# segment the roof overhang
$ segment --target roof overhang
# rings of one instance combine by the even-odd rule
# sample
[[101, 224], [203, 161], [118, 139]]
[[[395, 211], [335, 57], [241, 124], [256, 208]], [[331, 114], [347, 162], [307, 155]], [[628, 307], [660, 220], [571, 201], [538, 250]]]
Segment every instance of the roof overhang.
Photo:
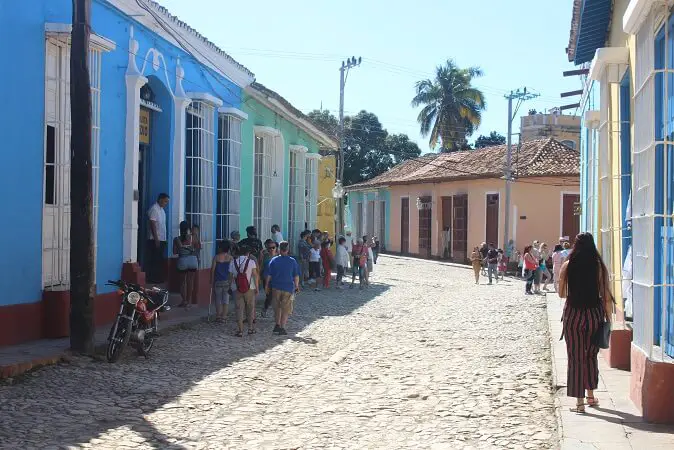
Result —
[[580, 10], [578, 16], [574, 18], [574, 24], [572, 24], [572, 32], [575, 25], [576, 29], [577, 27], [575, 42], [570, 43], [573, 47], [573, 60], [574, 64], [579, 65], [591, 61], [594, 56], [597, 49], [605, 45], [607, 35], [611, 19], [612, 5], [612, 0], [581, 0]]
[[623, 30], [629, 34], [634, 34], [638, 31], [650, 12], [653, 6], [660, 5], [667, 6], [671, 5], [671, 1], [665, 0], [630, 0], [630, 1], [623, 16]]
[[242, 88], [251, 84], [254, 80], [254, 74], [241, 64], [205, 37], [175, 16], [154, 0], [106, 0], [110, 5], [132, 20], [137, 22], [178, 48], [186, 46], [192, 56], [201, 64], [213, 70]]
[[325, 147], [333, 150], [337, 150], [338, 144], [335, 140], [331, 138], [306, 119], [298, 116], [287, 108], [280, 102], [276, 99], [261, 92], [250, 86], [245, 88], [245, 92], [266, 107], [282, 115], [292, 123], [300, 128]]
[[592, 61], [589, 73], [589, 78], [595, 81], [599, 81], [603, 73], [606, 71], [610, 72], [610, 77], [612, 82], [617, 82], [622, 76], [627, 67], [629, 55], [629, 49], [626, 47], [606, 47], [602, 48], [598, 48]]

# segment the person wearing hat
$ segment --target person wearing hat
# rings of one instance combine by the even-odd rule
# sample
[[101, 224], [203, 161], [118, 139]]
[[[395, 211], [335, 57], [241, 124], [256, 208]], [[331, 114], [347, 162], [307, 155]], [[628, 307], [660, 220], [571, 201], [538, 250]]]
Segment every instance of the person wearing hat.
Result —
[[235, 230], [230, 233], [230, 237], [232, 242], [238, 245], [238, 244], [240, 240], [240, 234], [238, 230]]

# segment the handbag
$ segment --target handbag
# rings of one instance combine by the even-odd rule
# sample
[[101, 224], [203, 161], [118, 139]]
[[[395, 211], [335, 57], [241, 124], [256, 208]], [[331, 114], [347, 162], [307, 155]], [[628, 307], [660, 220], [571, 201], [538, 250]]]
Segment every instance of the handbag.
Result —
[[591, 338], [592, 344], [602, 349], [607, 349], [609, 348], [611, 329], [611, 322], [603, 320], [599, 327], [594, 333]]

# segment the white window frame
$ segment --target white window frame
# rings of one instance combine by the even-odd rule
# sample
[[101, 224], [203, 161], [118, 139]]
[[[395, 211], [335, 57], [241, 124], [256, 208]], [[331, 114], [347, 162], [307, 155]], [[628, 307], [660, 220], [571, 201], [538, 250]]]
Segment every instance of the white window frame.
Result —
[[[70, 35], [66, 31], [54, 26], [59, 24], [46, 24], [45, 55], [45, 89], [43, 198], [42, 267], [42, 285], [44, 290], [68, 290], [70, 285], [70, 224], [71, 216], [70, 193], [70, 149], [71, 125], [70, 102]], [[94, 253], [94, 278], [96, 273], [98, 217], [99, 207], [99, 187], [100, 157], [102, 56], [104, 52], [114, 49], [114, 43], [99, 37], [92, 37], [89, 55], [89, 63], [92, 109], [92, 134], [91, 151], [92, 173], [92, 226]], [[47, 143], [48, 127], [54, 127], [54, 153], [52, 162], [48, 162]], [[53, 167], [51, 203], [47, 197], [47, 171], [48, 167]], [[49, 55], [55, 55], [55, 69], [58, 73], [50, 73]]]
[[312, 230], [317, 229], [317, 214], [318, 192], [318, 168], [321, 157], [318, 153], [308, 153], [306, 156], [305, 183], [305, 191], [306, 195], [305, 199], [306, 203], [306, 215], [305, 220], [307, 225], [307, 229]]
[[199, 269], [210, 269], [215, 250], [214, 229], [215, 157], [215, 113], [216, 105], [204, 100], [193, 99], [186, 109], [185, 162], [185, 220], [192, 225], [198, 225], [200, 229], [201, 249]]
[[307, 147], [299, 145], [289, 145], [290, 156], [289, 165], [290, 165], [289, 186], [289, 198], [287, 240], [290, 244], [290, 249], [295, 249], [301, 233], [304, 229], [306, 220], [305, 192], [306, 180], [305, 176], [306, 166], [306, 155], [308, 151]]
[[231, 108], [220, 108], [218, 119], [218, 138], [217, 179], [216, 188], [217, 192], [216, 203], [216, 241], [230, 239], [231, 232], [240, 229], [241, 182], [242, 123], [248, 117], [244, 112]]
[[655, 115], [654, 100], [655, 88], [654, 81], [655, 75], [654, 60], [655, 38], [661, 20], [656, 20], [654, 11], [644, 14], [639, 25], [628, 31], [635, 34], [634, 83], [633, 103], [634, 107], [632, 114], [634, 118], [633, 149], [632, 206], [632, 216], [633, 298], [639, 300], [634, 302], [633, 309], [634, 326], [633, 343], [651, 357], [653, 356], [654, 310], [654, 263], [653, 259], [654, 241], [654, 191], [651, 184], [655, 177]]

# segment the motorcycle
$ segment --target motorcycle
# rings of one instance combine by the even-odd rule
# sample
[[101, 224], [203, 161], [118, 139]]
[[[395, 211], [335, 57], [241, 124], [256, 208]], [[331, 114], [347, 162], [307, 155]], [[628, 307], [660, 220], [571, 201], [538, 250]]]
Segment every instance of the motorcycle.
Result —
[[140, 355], [147, 357], [158, 334], [159, 312], [171, 310], [168, 305], [169, 291], [156, 288], [146, 289], [138, 285], [119, 281], [110, 281], [106, 284], [117, 287], [122, 301], [119, 312], [108, 337], [108, 345], [106, 355], [108, 362], [117, 362], [125, 347], [131, 342]]

